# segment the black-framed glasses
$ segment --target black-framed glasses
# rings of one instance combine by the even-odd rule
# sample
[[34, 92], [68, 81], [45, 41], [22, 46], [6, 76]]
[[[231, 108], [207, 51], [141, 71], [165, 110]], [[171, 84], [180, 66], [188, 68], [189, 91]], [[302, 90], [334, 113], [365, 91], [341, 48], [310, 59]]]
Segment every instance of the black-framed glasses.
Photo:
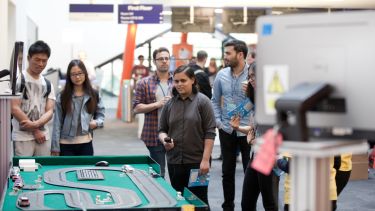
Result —
[[168, 61], [171, 59], [168, 57], [160, 57], [154, 60], [161, 61]]
[[85, 75], [83, 74], [85, 73], [82, 72], [78, 73], [70, 74], [70, 76], [75, 78], [76, 77], [82, 77]]
[[255, 80], [255, 78], [256, 78], [254, 73], [251, 73], [251, 74], [247, 76], [247, 80]]

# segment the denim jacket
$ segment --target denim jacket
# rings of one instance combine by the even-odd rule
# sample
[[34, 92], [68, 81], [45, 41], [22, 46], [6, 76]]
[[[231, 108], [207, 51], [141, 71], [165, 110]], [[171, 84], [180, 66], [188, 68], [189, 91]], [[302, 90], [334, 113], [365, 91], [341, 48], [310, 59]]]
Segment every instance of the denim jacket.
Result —
[[59, 94], [56, 101], [55, 108], [52, 137], [51, 144], [51, 152], [60, 152], [60, 144], [59, 146], [60, 139], [65, 139], [72, 140], [76, 135], [78, 122], [78, 118], [72, 118], [80, 115], [81, 119], [82, 134], [85, 135], [90, 133], [92, 129], [89, 129], [89, 124], [95, 115], [95, 120], [97, 124], [97, 128], [102, 128], [104, 125], [105, 109], [101, 98], [99, 94], [99, 100], [97, 104], [97, 108], [94, 115], [87, 112], [87, 110], [85, 106], [91, 96], [84, 94], [82, 106], [80, 110], [74, 110], [74, 105], [72, 113], [67, 113], [64, 119], [63, 115], [61, 103], [61, 94]]

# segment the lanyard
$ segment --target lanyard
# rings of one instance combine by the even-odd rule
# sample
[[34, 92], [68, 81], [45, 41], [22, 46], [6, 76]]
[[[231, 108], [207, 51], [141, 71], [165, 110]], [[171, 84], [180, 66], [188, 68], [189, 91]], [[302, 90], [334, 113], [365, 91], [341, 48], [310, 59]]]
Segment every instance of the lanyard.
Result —
[[166, 96], [165, 92], [163, 88], [160, 83], [159, 81], [158, 85], [160, 88], [162, 92], [164, 97]]

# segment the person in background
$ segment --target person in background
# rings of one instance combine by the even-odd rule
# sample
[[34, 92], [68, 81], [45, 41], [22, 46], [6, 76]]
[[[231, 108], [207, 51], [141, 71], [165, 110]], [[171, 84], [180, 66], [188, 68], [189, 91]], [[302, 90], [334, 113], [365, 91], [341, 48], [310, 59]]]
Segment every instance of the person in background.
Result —
[[[230, 123], [231, 117], [227, 114], [236, 108], [240, 104], [245, 101], [247, 97], [242, 90], [242, 82], [247, 80], [248, 72], [248, 66], [245, 61], [247, 54], [247, 47], [245, 42], [237, 40], [230, 40], [224, 44], [224, 60], [227, 67], [218, 72], [214, 84], [213, 96], [211, 100], [214, 108], [217, 128], [219, 129], [220, 144], [222, 156], [222, 181], [224, 196], [224, 201], [221, 207], [225, 210], [234, 210], [235, 188], [236, 151], [239, 146], [242, 157], [243, 170], [245, 171], [250, 157], [250, 146], [246, 140], [246, 134], [238, 132], [231, 127]], [[248, 125], [249, 121], [249, 114], [241, 118], [240, 123], [241, 126]], [[223, 97], [223, 104], [221, 101]]]
[[140, 80], [140, 79], [148, 76], [150, 71], [149, 68], [144, 65], [143, 66], [144, 61], [144, 57], [143, 55], [139, 55], [138, 58], [139, 63], [138, 65], [134, 65], [132, 69], [132, 77], [135, 81], [136, 82]]
[[216, 77], [217, 71], [218, 73], [218, 68], [216, 64], [216, 60], [215, 58], [211, 58], [209, 64], [208, 69], [207, 67], [207, 72], [209, 79], [209, 81], [212, 88], [213, 86], [213, 84]]
[[[343, 190], [349, 181], [352, 169], [352, 153], [345, 153], [334, 157], [334, 166], [333, 166], [336, 171], [335, 179], [337, 195], [338, 198], [340, 194]], [[333, 210], [337, 210], [337, 201], [332, 201], [332, 206]]]
[[[193, 69], [186, 64], [177, 68], [174, 73], [174, 79], [173, 98], [167, 102], [162, 111], [159, 128], [159, 138], [167, 151], [168, 169], [170, 180], [173, 187], [178, 191], [183, 192], [184, 187], [187, 187], [199, 198], [208, 205], [207, 186], [188, 187], [189, 177], [191, 169], [199, 169], [199, 174], [204, 175], [209, 172], [210, 164], [210, 158], [213, 147], [215, 135], [215, 119], [213, 109], [210, 100], [196, 89], [196, 79]], [[170, 137], [170, 142], [167, 141], [166, 137]]]
[[[133, 79], [135, 84], [134, 87], [134, 91], [136, 88], [136, 83], [141, 79], [145, 77], [149, 76], [150, 72], [149, 68], [144, 65], [143, 64], [144, 60], [144, 56], [143, 55], [139, 55], [138, 57], [139, 63], [138, 65], [134, 65], [132, 69], [132, 79]], [[138, 126], [137, 137], [140, 138], [141, 138], [141, 134], [143, 129], [144, 121], [144, 113], [140, 113], [135, 116], [138, 118]]]
[[200, 50], [202, 51], [198, 51], [197, 56], [197, 60], [195, 64], [190, 64], [190, 65], [194, 72], [196, 80], [197, 80], [197, 84], [199, 92], [204, 93], [202, 94], [206, 95], [210, 100], [212, 96], [212, 89], [209, 80], [208, 76], [204, 70], [205, 69], [205, 65], [207, 60], [207, 56], [208, 56], [206, 51]]
[[225, 68], [226, 66], [224, 60], [225, 59], [221, 59], [221, 63], [219, 67], [218, 66], [218, 71], [219, 71]]
[[189, 62], [189, 65], [195, 65], [197, 61], [197, 57], [193, 56], [192, 56]]
[[256, 54], [256, 46], [254, 43], [253, 45], [249, 45], [248, 48], [248, 52], [249, 52], [247, 57], [246, 60], [247, 64], [250, 65], [254, 63], [255, 62]]
[[[251, 156], [251, 159], [248, 165], [246, 170], [243, 184], [242, 197], [241, 204], [242, 210], [256, 211], [256, 207], [258, 198], [260, 193], [262, 196], [263, 206], [266, 211], [278, 211], [278, 194], [279, 176], [272, 171], [269, 175], [265, 175], [257, 171], [251, 167], [251, 163], [254, 158], [254, 152]], [[256, 125], [254, 120], [255, 116], [254, 110], [252, 110], [249, 125], [247, 126], [239, 126], [240, 118], [236, 117], [232, 118], [231, 122], [231, 126], [236, 130], [247, 134], [247, 140], [250, 145], [254, 144], [256, 136]], [[251, 101], [255, 104], [255, 91], [256, 85], [255, 76], [256, 64], [255, 62], [249, 67], [248, 78], [248, 83], [244, 85], [244, 90]]]
[[160, 118], [161, 111], [166, 102], [171, 98], [170, 91], [172, 88], [172, 76], [169, 72], [170, 54], [167, 48], [161, 47], [153, 51], [153, 61], [156, 67], [156, 74], [141, 79], [137, 84], [133, 101], [133, 110], [135, 114], [144, 113], [145, 115], [145, 120], [141, 136], [141, 138], [144, 142], [150, 153], [151, 158], [155, 160], [160, 165], [161, 171], [161, 176], [164, 177], [165, 171], [165, 148], [158, 136], [158, 121]]
[[50, 82], [41, 75], [46, 66], [51, 53], [50, 47], [44, 41], [37, 41], [32, 44], [28, 50], [28, 67], [26, 71], [22, 71], [21, 76], [17, 79], [16, 89], [22, 93], [22, 98], [15, 98], [11, 100], [11, 114], [13, 115], [12, 124], [13, 128], [12, 133], [12, 138], [14, 145], [14, 150], [15, 156], [46, 156], [50, 155], [50, 137], [48, 128], [46, 124], [52, 119], [54, 106], [56, 98], [54, 90]]
[[99, 95], [98, 91], [94, 90], [89, 79], [88, 72], [84, 64], [81, 60], [73, 60], [68, 64], [66, 82], [64, 88], [57, 98], [53, 126], [53, 130], [51, 148], [51, 155], [56, 156], [80, 156], [85, 155], [90, 156], [94, 155], [92, 131], [98, 128], [102, 128], [104, 124], [105, 110], [101, 97]]

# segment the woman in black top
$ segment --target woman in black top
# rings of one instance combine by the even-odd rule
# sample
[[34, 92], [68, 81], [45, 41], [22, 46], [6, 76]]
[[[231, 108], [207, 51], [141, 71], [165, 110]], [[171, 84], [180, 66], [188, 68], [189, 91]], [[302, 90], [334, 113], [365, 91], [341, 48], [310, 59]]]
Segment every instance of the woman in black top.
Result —
[[159, 138], [163, 144], [167, 152], [168, 170], [172, 186], [178, 191], [183, 192], [184, 187], [187, 187], [198, 197], [203, 201], [208, 204], [207, 190], [207, 186], [188, 187], [190, 171], [192, 169], [198, 169], [200, 175], [205, 175], [209, 172], [210, 164], [210, 158], [212, 151], [215, 135], [215, 128], [216, 126], [214, 114], [211, 102], [208, 98], [197, 90], [196, 85], [196, 79], [192, 68], [184, 65], [176, 69], [174, 73], [174, 86], [172, 91], [173, 97], [167, 102], [162, 111], [159, 124]]

